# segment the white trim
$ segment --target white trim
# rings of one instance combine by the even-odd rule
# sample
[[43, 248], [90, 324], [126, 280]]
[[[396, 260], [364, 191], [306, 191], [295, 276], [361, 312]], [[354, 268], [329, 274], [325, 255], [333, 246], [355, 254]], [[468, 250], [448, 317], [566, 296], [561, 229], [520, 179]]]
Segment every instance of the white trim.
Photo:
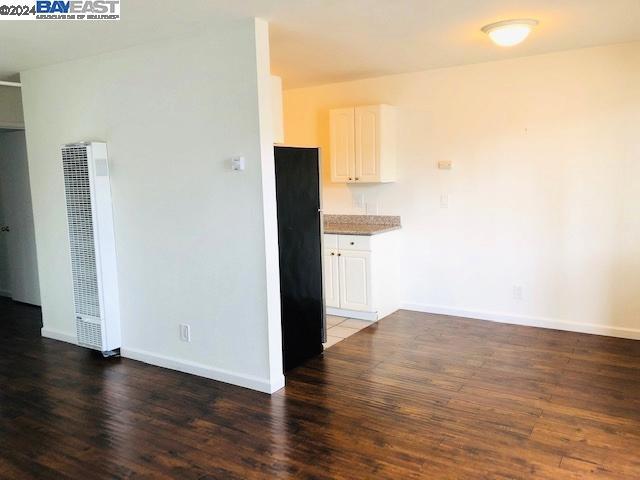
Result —
[[278, 234], [276, 183], [273, 139], [272, 88], [270, 71], [269, 32], [269, 23], [257, 17], [254, 21], [256, 76], [256, 84], [258, 92], [257, 103], [259, 126], [260, 169], [262, 192], [263, 237], [265, 266], [266, 322], [267, 332], [266, 340], [268, 369], [268, 378], [275, 379], [275, 385], [268, 383], [262, 387], [256, 387], [238, 383], [243, 378], [229, 382], [270, 393], [284, 386], [282, 334]]
[[479, 311], [443, 306], [406, 303], [401, 307], [406, 310], [451, 316], [470, 318], [495, 322], [560, 330], [630, 339], [640, 340], [640, 329], [577, 322], [552, 318], [538, 317], [533, 317], [495, 312]]
[[264, 393], [269, 393], [271, 394], [276, 392], [284, 388], [285, 386], [285, 378], [284, 374], [279, 374], [270, 384], [270, 391]]
[[357, 319], [369, 321], [374, 322], [378, 320], [378, 316], [377, 312], [367, 312], [351, 310], [335, 308], [333, 307], [326, 307], [326, 314], [331, 315], [337, 316]]
[[[256, 377], [244, 375], [203, 365], [195, 362], [186, 361], [135, 349], [121, 348], [121, 356], [153, 365], [203, 377], [271, 394], [285, 387], [285, 375], [280, 375], [271, 382]], [[54, 329], [42, 328], [41, 333], [43, 337], [77, 345], [77, 336]]]
[[0, 129], [1, 129], [24, 130], [25, 128], [24, 123], [4, 122], [0, 122]]
[[235, 385], [271, 394], [284, 387], [285, 383], [284, 374], [272, 382], [264, 379], [215, 368], [194, 362], [182, 360], [141, 350], [125, 348], [121, 349], [121, 356], [127, 358], [153, 365], [203, 377], [218, 381]]
[[54, 329], [48, 328], [41, 328], [41, 336], [47, 338], [61, 341], [77, 345], [77, 335], [71, 334]]

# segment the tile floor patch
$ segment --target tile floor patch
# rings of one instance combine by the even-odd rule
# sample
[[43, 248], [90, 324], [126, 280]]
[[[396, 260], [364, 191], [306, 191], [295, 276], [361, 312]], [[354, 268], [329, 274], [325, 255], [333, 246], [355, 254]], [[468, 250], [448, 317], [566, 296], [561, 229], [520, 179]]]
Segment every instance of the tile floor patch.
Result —
[[327, 333], [337, 337], [346, 338], [356, 333], [358, 329], [343, 327], [341, 323], [340, 325], [332, 327], [327, 331]]
[[343, 340], [343, 338], [331, 336], [332, 335], [327, 335], [327, 341], [324, 345], [325, 348], [328, 348]]
[[360, 330], [369, 326], [374, 322], [370, 322], [361, 320], [344, 318], [331, 315], [327, 315], [326, 319], [327, 325], [327, 342], [323, 344], [325, 349], [334, 345], [343, 339], [348, 337], [356, 333]]
[[353, 328], [354, 328], [359, 330], [366, 327], [371, 325], [373, 323], [371, 322], [362, 320], [354, 319], [347, 319], [339, 325], [342, 327]]

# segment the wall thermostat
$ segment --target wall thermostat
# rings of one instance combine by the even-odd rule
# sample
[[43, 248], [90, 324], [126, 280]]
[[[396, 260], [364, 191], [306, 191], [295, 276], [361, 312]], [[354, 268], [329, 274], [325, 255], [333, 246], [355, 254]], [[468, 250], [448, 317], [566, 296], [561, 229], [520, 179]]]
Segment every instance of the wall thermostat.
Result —
[[244, 171], [245, 169], [245, 158], [242, 156], [235, 156], [237, 157], [232, 157], [231, 162], [231, 166], [233, 171]]

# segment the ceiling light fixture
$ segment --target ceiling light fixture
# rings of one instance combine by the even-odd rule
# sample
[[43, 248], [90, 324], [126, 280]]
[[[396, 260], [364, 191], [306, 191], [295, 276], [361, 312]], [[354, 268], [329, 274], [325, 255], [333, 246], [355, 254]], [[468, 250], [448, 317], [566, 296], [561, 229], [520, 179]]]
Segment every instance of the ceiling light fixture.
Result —
[[529, 34], [534, 26], [538, 25], [539, 21], [532, 19], [517, 19], [515, 20], [507, 20], [483, 26], [481, 30], [488, 35], [494, 43], [500, 46], [507, 47], [513, 46], [522, 42]]

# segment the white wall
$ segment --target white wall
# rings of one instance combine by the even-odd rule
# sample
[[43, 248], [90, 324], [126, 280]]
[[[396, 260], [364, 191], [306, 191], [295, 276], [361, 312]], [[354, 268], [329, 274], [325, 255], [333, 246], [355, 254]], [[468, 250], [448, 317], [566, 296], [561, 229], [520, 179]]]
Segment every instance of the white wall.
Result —
[[14, 87], [0, 86], [0, 128], [21, 128], [24, 126], [23, 113], [20, 88]]
[[40, 298], [33, 214], [29, 178], [29, 173], [24, 130], [6, 132], [0, 131], [0, 209], [3, 219], [0, 223], [9, 226], [11, 230], [7, 233], [0, 233], [0, 257], [6, 253], [6, 266], [0, 258], [0, 271], [7, 267], [8, 279], [0, 274], [0, 289], [9, 294], [14, 300], [35, 305], [40, 305]]
[[[326, 167], [324, 198], [326, 213], [354, 213], [354, 196], [364, 194], [367, 203], [377, 204], [380, 213], [401, 215], [404, 228], [403, 286], [405, 305], [413, 309], [640, 338], [640, 134], [640, 43], [631, 43], [322, 86], [285, 91], [285, 131], [287, 144], [319, 144], [324, 150], [325, 167], [328, 161], [328, 109], [352, 105], [386, 103], [399, 106], [399, 182], [373, 186], [332, 184]], [[453, 171], [437, 170], [437, 160], [452, 160]], [[440, 209], [440, 194], [450, 194], [450, 208]], [[523, 300], [513, 299], [513, 285], [523, 286]]]
[[[21, 73], [41, 280], [45, 335], [72, 340], [74, 333], [71, 275], [59, 145], [86, 140], [102, 140], [108, 143], [118, 261], [124, 355], [269, 392], [283, 386], [279, 312], [266, 295], [278, 282], [278, 270], [267, 269], [267, 259], [277, 248], [274, 238], [265, 238], [265, 225], [275, 220], [269, 216], [275, 202], [274, 192], [264, 189], [272, 180], [273, 159], [263, 155], [263, 137], [271, 138], [268, 103], [259, 96], [258, 84], [269, 77], [268, 60], [260, 56], [269, 47], [265, 22], [252, 20], [212, 22], [209, 33], [187, 38], [168, 40], [94, 57]], [[229, 158], [235, 155], [246, 156], [246, 172], [231, 172]], [[178, 332], [178, 323], [191, 324], [192, 343], [180, 342]]]

